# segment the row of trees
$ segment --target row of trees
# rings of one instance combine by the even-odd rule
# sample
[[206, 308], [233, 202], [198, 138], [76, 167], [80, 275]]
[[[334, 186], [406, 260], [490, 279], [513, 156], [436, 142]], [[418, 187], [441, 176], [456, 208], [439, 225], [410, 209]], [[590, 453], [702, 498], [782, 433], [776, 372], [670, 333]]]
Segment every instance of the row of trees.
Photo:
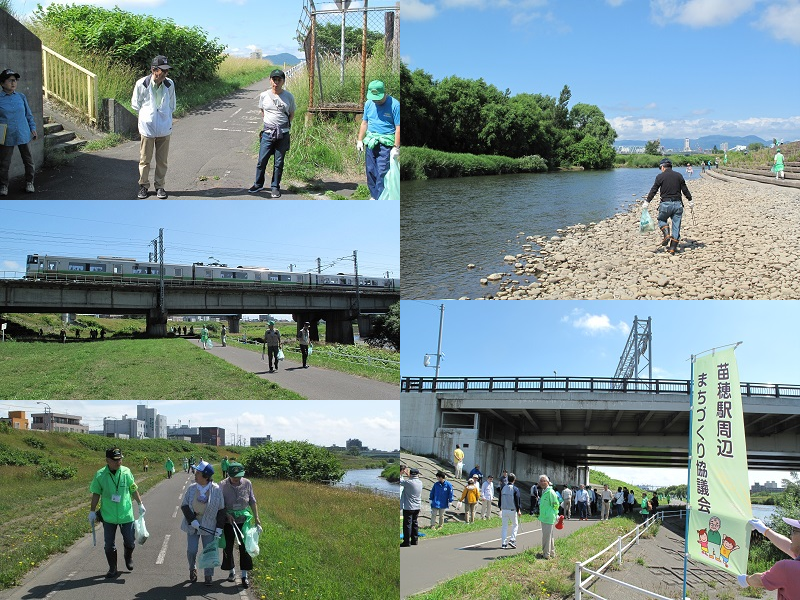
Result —
[[449, 152], [500, 155], [516, 158], [537, 155], [545, 159], [550, 168], [572, 164], [594, 169], [612, 167], [615, 155], [612, 145], [617, 135], [598, 106], [582, 103], [568, 107], [572, 94], [565, 84], [558, 98], [540, 94], [523, 93], [512, 96], [509, 90], [502, 91], [482, 79], [474, 80], [451, 76], [438, 81], [421, 69], [412, 71], [401, 65], [404, 116], [403, 139], [404, 145], [421, 146]]

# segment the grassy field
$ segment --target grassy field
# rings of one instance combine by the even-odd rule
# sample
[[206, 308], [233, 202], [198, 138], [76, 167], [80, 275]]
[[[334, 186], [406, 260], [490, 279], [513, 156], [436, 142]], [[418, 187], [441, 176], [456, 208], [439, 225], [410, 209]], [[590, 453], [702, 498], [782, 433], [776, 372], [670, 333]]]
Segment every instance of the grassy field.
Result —
[[77, 343], [5, 343], [0, 358], [0, 397], [7, 399], [169, 399], [301, 399], [299, 395], [242, 370], [180, 339], [124, 339]]
[[[265, 481], [257, 479], [253, 481], [264, 531], [260, 542], [261, 550], [253, 571], [253, 580], [258, 598], [292, 597], [322, 599], [351, 599], [396, 598], [399, 594], [399, 569], [395, 501], [374, 495], [297, 482]], [[89, 435], [14, 431], [0, 427], [0, 479], [4, 482], [0, 499], [0, 589], [11, 587], [53, 553], [65, 551], [88, 531], [87, 519], [89, 499], [87, 488], [93, 474], [104, 464], [102, 449], [108, 445], [105, 438]], [[163, 471], [160, 466], [167, 456], [177, 457], [194, 454], [219, 465], [222, 455], [238, 458], [235, 448], [218, 448], [164, 440], [117, 440], [125, 455], [123, 463], [134, 471], [141, 494], [163, 480]], [[77, 469], [77, 476], [66, 480], [50, 480], [39, 476], [36, 464], [7, 464], [27, 460], [51, 460]], [[142, 470], [142, 460], [146, 455], [151, 462], [147, 475]]]

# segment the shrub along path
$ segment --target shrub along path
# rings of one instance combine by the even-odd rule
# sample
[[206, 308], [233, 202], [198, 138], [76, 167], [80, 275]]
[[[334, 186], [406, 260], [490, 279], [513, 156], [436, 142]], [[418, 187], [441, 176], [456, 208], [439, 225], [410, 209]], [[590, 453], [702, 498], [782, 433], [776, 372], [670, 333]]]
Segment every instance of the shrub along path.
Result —
[[[254, 182], [256, 160], [251, 151], [261, 125], [261, 116], [258, 107], [258, 96], [270, 86], [268, 79], [253, 84], [202, 108], [194, 110], [184, 118], [175, 120], [170, 142], [169, 165], [165, 188], [171, 199], [225, 198], [230, 199], [270, 199], [269, 186], [272, 170], [272, 158], [267, 169], [267, 190], [251, 195], [246, 191]], [[36, 196], [21, 193], [18, 185], [11, 186], [8, 198], [85, 199], [135, 199], [138, 191], [138, 169], [139, 141], [131, 141], [112, 148], [80, 155], [59, 167], [47, 168], [36, 176]], [[285, 191], [291, 182], [291, 173], [284, 170], [282, 199], [300, 199], [313, 197]], [[179, 77], [174, 81], [179, 96], [181, 83]], [[350, 187], [339, 183], [337, 188], [357, 187], [355, 182]], [[150, 199], [156, 199], [152, 186]]]

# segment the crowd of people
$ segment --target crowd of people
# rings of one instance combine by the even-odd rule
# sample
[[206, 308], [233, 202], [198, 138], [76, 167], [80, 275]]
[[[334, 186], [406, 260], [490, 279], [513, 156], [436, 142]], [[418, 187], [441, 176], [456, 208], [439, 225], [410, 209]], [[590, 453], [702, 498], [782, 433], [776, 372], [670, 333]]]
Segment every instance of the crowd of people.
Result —
[[[253, 567], [252, 557], [245, 544], [245, 538], [252, 527], [260, 534], [262, 530], [252, 483], [244, 477], [246, 468], [240, 463], [223, 458], [222, 464], [223, 480], [218, 484], [214, 482], [215, 468], [201, 458], [196, 462], [192, 455], [183, 459], [184, 471], [194, 474], [194, 483], [187, 487], [181, 502], [181, 529], [187, 537], [188, 578], [190, 582], [198, 581], [198, 555], [201, 540], [203, 548], [220, 546], [220, 538], [225, 537], [221, 562], [215, 563], [228, 573], [227, 582], [236, 582], [235, 555], [234, 544], [239, 544], [238, 558], [242, 588], [250, 587], [249, 573]], [[133, 555], [136, 545], [133, 500], [138, 504], [138, 520], [143, 519], [146, 511], [133, 474], [129, 468], [121, 464], [124, 457], [119, 448], [108, 448], [105, 453], [106, 465], [96, 472], [90, 486], [91, 498], [89, 521], [93, 529], [97, 522], [102, 522], [105, 554], [109, 568], [105, 578], [119, 577], [116, 531], [119, 527], [122, 536], [125, 567], [129, 572], [134, 570]], [[212, 586], [216, 566], [203, 566], [205, 586]], [[175, 471], [174, 462], [168, 457], [164, 464], [169, 479]], [[144, 458], [145, 471], [149, 460]]]

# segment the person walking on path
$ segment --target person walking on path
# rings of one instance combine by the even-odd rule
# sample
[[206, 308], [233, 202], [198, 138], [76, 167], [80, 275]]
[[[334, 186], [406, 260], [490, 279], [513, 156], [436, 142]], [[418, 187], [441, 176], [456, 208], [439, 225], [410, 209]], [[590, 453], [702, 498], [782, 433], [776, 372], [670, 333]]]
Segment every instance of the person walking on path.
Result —
[[226, 347], [227, 346], [226, 341], [227, 330], [225, 325], [223, 325], [221, 331], [221, 343], [222, 347]]
[[174, 471], [175, 470], [173, 461], [168, 457], [165, 463], [165, 467], [167, 474], [167, 478], [170, 480]]
[[154, 182], [157, 198], [166, 200], [165, 181], [168, 165], [168, 157], [172, 124], [172, 115], [176, 108], [176, 97], [174, 81], [167, 77], [170, 67], [166, 56], [160, 55], [153, 59], [150, 74], [138, 80], [135, 85], [131, 101], [132, 109], [138, 112], [138, 127], [141, 138], [139, 164], [139, 189], [137, 197], [145, 200], [149, 194], [149, 175], [152, 161], [155, 153], [155, 173]]
[[418, 544], [418, 517], [421, 506], [421, 494], [423, 487], [421, 480], [419, 478], [419, 470], [415, 468], [409, 469], [407, 466], [401, 467], [400, 482], [402, 489], [401, 505], [403, 516], [403, 540], [399, 547], [407, 547]]
[[209, 340], [209, 332], [206, 326], [204, 325], [201, 331], [201, 340], [202, 346], [204, 350], [207, 349], [207, 345]]
[[221, 462], [221, 467], [223, 479], [228, 476], [228, 471], [230, 463], [227, 456], [224, 456]]
[[133, 509], [131, 499], [135, 498], [139, 507], [139, 518], [143, 517], [146, 511], [132, 473], [130, 469], [121, 465], [123, 456], [119, 448], [110, 448], [106, 450], [106, 466], [96, 472], [89, 489], [92, 494], [89, 519], [92, 529], [97, 519], [103, 523], [104, 533], [104, 548], [109, 568], [105, 578], [117, 577], [117, 549], [115, 544], [116, 530], [118, 526], [123, 536], [124, 558], [126, 567], [131, 572], [134, 567], [132, 556], [135, 546]]
[[[222, 528], [226, 520], [225, 506], [223, 496], [217, 484], [212, 481], [214, 470], [211, 464], [201, 460], [195, 471], [195, 483], [188, 487], [182, 501], [181, 508], [184, 518], [181, 523], [181, 530], [187, 533], [187, 555], [189, 566], [189, 578], [192, 583], [197, 581], [196, 559], [201, 537], [204, 548], [210, 544], [216, 545], [223, 532]], [[204, 582], [206, 586], [212, 586], [213, 580], [214, 568], [204, 568]]]
[[307, 362], [308, 358], [310, 341], [310, 329], [309, 331], [310, 323], [306, 321], [297, 336], [297, 339], [299, 343], [302, 359], [302, 364], [303, 368], [308, 368]]
[[466, 523], [474, 523], [475, 519], [475, 510], [480, 498], [480, 488], [473, 478], [468, 479], [468, 485], [464, 487], [460, 500], [460, 501], [465, 503], [464, 509], [465, 519]]
[[147, 457], [145, 457], [143, 461], [143, 469], [145, 473], [148, 471], [149, 465], [149, 461]]
[[789, 539], [769, 528], [759, 519], [749, 520], [752, 527], [767, 538], [772, 544], [791, 558], [778, 561], [767, 571], [750, 575], [742, 574], [738, 575], [737, 582], [742, 587], [764, 588], [769, 591], [778, 590], [778, 600], [800, 600], [800, 549], [800, 520], [782, 517], [783, 521], [792, 527]]
[[[274, 370], [278, 370], [278, 353], [282, 346], [281, 341], [280, 332], [274, 328], [274, 321], [269, 321], [267, 330], [265, 330], [264, 339], [264, 346], [267, 352], [270, 372], [273, 372], [273, 358], [274, 360]], [[262, 348], [262, 361], [264, 358], [264, 352]]]
[[785, 179], [784, 166], [784, 157], [779, 147], [774, 157], [774, 163], [773, 170], [776, 175], [776, 179]]
[[[508, 475], [508, 484], [501, 487], [499, 497], [502, 523], [501, 534], [501, 546], [504, 550], [509, 547], [515, 550], [519, 523], [518, 519], [521, 514], [521, 496], [519, 490], [514, 484], [516, 477], [513, 472]], [[510, 536], [507, 536], [508, 528], [509, 523], [511, 526]]]
[[386, 93], [384, 83], [378, 79], [369, 83], [360, 129], [357, 138], [357, 148], [360, 153], [366, 151], [365, 163], [367, 184], [371, 194], [371, 199], [379, 199], [384, 189], [384, 179], [390, 167], [390, 160], [398, 156], [400, 144], [400, 102]]
[[[441, 471], [436, 472], [437, 481], [432, 485], [429, 497], [431, 508], [431, 528], [436, 528], [440, 529], [443, 525], [445, 516], [445, 512], [453, 500], [453, 489], [452, 484], [446, 480], [446, 474]], [[438, 526], [435, 524], [438, 519]]]
[[463, 469], [464, 453], [459, 444], [456, 445], [454, 453], [455, 478], [459, 480], [461, 479]]
[[260, 134], [260, 146], [254, 184], [247, 191], [251, 193], [256, 193], [264, 189], [266, 174], [266, 168], [270, 158], [274, 155], [272, 180], [271, 181], [271, 198], [281, 198], [280, 184], [282, 176], [285, 156], [290, 148], [290, 133], [291, 125], [296, 109], [295, 99], [291, 93], [283, 89], [285, 82], [285, 73], [279, 69], [274, 69], [270, 75], [271, 89], [261, 93], [258, 104], [263, 120], [263, 128]]
[[187, 457], [184, 457], [183, 460], [183, 468], [184, 472], [188, 474], [189, 472], [189, 461]]
[[642, 499], [640, 503], [640, 513], [646, 519], [650, 512], [652, 506], [650, 502], [647, 497], [647, 493], [643, 491], [642, 495]]
[[541, 474], [539, 480], [539, 486], [542, 491], [539, 504], [540, 508], [539, 518], [542, 528], [542, 554], [536, 557], [546, 559], [555, 558], [555, 552], [553, 532], [554, 525], [558, 519], [559, 498], [556, 492], [552, 486], [547, 475]]
[[25, 95], [16, 91], [20, 74], [11, 69], [5, 69], [0, 75], [0, 85], [2, 89], [0, 93], [0, 196], [8, 196], [9, 172], [14, 149], [18, 147], [25, 169], [25, 191], [32, 194], [35, 190], [34, 185], [35, 167], [29, 143], [38, 138], [35, 121], [31, 110]]
[[235, 581], [234, 555], [233, 548], [235, 540], [239, 540], [239, 560], [242, 587], [246, 588], [250, 586], [248, 575], [253, 566], [252, 557], [246, 550], [244, 539], [237, 538], [239, 531], [243, 537], [251, 527], [256, 527], [260, 535], [262, 530], [258, 513], [257, 501], [254, 495], [251, 481], [245, 478], [245, 468], [241, 463], [231, 462], [226, 465], [229, 476], [220, 483], [220, 488], [223, 496], [226, 515], [226, 521], [224, 527], [225, 545], [222, 562], [221, 569], [229, 571], [227, 581], [231, 582]]
[[564, 515], [566, 519], [571, 519], [573, 493], [568, 484], [561, 492], [563, 500], [563, 507]]
[[[691, 194], [682, 175], [678, 172], [673, 170], [671, 160], [665, 157], [660, 163], [661, 173], [655, 177], [655, 181], [652, 187], [643, 203], [644, 208], [648, 207], [649, 203], [660, 189], [660, 200], [658, 212], [658, 223], [663, 236], [661, 245], [667, 247], [667, 253], [674, 254], [677, 249], [680, 238], [680, 228], [683, 211], [682, 192], [689, 202], [689, 208], [694, 207]], [[671, 232], [667, 222], [667, 219], [671, 220]]]
[[482, 519], [487, 520], [491, 517], [491, 510], [494, 497], [494, 488], [493, 477], [492, 475], [488, 475], [481, 488], [482, 508], [481, 515]]

